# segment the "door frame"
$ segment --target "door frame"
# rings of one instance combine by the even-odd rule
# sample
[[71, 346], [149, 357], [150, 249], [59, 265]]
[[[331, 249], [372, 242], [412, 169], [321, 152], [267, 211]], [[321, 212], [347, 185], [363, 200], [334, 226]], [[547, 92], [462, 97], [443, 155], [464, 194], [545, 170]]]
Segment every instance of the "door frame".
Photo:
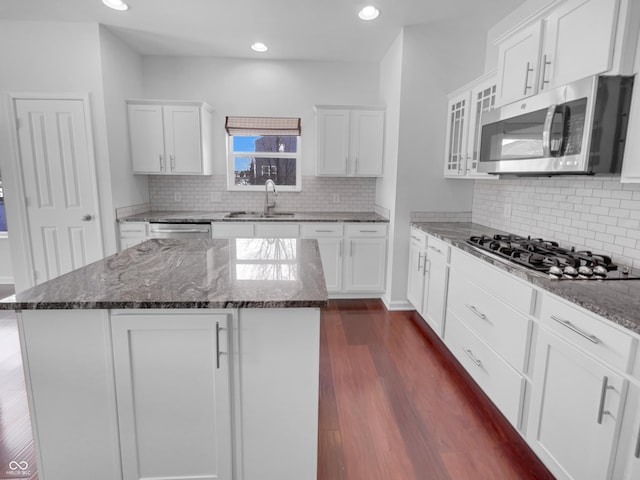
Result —
[[84, 115], [84, 125], [86, 130], [88, 159], [94, 193], [94, 200], [96, 207], [96, 225], [98, 229], [99, 248], [103, 257], [105, 255], [102, 222], [102, 211], [99, 192], [99, 185], [97, 175], [94, 139], [91, 116], [91, 108], [89, 94], [68, 92], [64, 93], [12, 92], [6, 92], [5, 97], [7, 108], [10, 143], [9, 171], [2, 174], [7, 174], [11, 186], [8, 192], [5, 187], [5, 198], [9, 198], [11, 225], [11, 231], [8, 233], [12, 252], [12, 265], [14, 273], [14, 281], [21, 291], [23, 286], [18, 284], [22, 278], [25, 283], [24, 288], [29, 288], [36, 285], [34, 273], [34, 267], [31, 238], [29, 232], [22, 162], [19, 140], [16, 101], [21, 100], [78, 100], [83, 103]]

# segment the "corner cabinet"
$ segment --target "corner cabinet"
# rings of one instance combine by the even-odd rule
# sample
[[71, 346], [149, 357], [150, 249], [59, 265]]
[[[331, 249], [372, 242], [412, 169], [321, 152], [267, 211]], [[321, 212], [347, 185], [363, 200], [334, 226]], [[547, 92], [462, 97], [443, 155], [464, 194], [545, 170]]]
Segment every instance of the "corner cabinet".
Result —
[[316, 176], [351, 176], [374, 177], [383, 175], [384, 133], [385, 107], [359, 107], [315, 105], [317, 116], [317, 143]]
[[140, 100], [127, 100], [128, 121], [133, 173], [140, 174], [212, 175], [212, 110], [209, 105], [199, 102], [163, 102]]
[[477, 172], [479, 159], [482, 118], [485, 112], [492, 110], [496, 103], [496, 74], [494, 70], [453, 92], [448, 96], [446, 142], [445, 154], [444, 176], [448, 178], [491, 178], [491, 175]]
[[498, 77], [497, 104], [503, 105], [588, 76], [611, 71], [622, 73], [629, 68], [630, 52], [626, 45], [630, 23], [627, 18], [630, 2], [618, 0], [567, 0], [553, 2], [545, 9], [538, 12], [521, 26], [498, 39]]

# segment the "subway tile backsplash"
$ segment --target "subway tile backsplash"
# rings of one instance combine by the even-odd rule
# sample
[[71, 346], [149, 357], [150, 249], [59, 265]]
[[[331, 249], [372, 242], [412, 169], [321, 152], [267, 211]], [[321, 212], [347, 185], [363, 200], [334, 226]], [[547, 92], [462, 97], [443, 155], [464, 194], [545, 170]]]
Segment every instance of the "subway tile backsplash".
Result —
[[640, 268], [640, 184], [621, 184], [618, 177], [572, 177], [546, 178], [508, 178], [475, 181], [472, 216], [473, 222], [504, 230], [514, 234], [538, 236], [558, 241], [562, 246], [574, 246], [598, 252], [611, 254], [615, 263]]
[[[259, 211], [264, 208], [264, 191], [252, 192], [226, 191], [226, 175], [200, 176], [156, 176], [149, 176], [149, 189], [152, 210], [175, 211], [188, 210], [203, 211], [228, 210]], [[278, 192], [276, 210], [285, 211], [325, 211], [348, 212], [371, 212], [375, 210], [376, 178], [353, 178], [302, 176], [302, 192]]]

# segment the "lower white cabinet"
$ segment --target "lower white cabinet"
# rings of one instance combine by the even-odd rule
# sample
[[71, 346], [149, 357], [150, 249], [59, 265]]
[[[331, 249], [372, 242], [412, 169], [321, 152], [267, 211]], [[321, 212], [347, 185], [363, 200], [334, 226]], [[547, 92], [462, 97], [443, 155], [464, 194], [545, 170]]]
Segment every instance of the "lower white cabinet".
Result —
[[148, 239], [148, 222], [123, 222], [119, 224], [119, 235], [120, 251], [129, 248], [145, 241]]
[[175, 480], [200, 479], [232, 479], [232, 439], [228, 349], [228, 315], [158, 313], [112, 314], [112, 330], [117, 406], [124, 480], [137, 480], [145, 478], [170, 478]]
[[530, 446], [557, 477], [563, 479], [605, 479], [610, 478], [628, 384], [626, 379], [607, 366], [542, 327], [538, 332], [527, 439]]
[[301, 225], [301, 236], [304, 238], [312, 238], [317, 240], [319, 247], [326, 285], [328, 292], [340, 292], [343, 288], [343, 225], [340, 223], [305, 223]]
[[424, 271], [426, 259], [426, 251], [427, 237], [425, 233], [415, 228], [411, 228], [410, 234], [409, 255], [408, 277], [407, 284], [407, 297], [409, 301], [418, 312], [421, 313], [424, 295], [425, 277]]
[[346, 256], [344, 266], [345, 270], [344, 287], [345, 292], [368, 292], [375, 293], [384, 291], [386, 271], [386, 248], [387, 244], [386, 233], [387, 228], [385, 224], [371, 224], [362, 223], [345, 225], [345, 244]]

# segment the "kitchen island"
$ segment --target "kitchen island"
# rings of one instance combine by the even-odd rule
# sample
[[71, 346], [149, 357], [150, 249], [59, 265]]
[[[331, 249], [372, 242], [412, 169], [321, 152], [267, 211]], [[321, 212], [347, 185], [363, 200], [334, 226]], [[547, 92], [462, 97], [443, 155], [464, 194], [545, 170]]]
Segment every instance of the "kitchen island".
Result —
[[327, 294], [316, 240], [251, 238], [245, 239], [151, 240], [20, 293], [0, 306], [17, 311], [40, 480], [171, 478], [175, 480], [316, 478], [320, 309], [327, 304]]

